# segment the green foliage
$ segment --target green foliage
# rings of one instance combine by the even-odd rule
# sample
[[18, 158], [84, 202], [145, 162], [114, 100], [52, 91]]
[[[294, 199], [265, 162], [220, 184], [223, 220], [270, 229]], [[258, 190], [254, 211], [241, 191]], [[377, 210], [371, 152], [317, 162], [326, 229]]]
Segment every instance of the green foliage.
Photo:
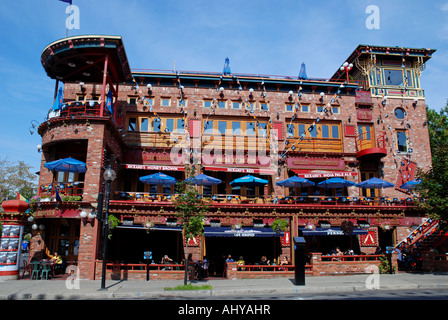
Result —
[[283, 232], [287, 230], [288, 226], [288, 222], [284, 219], [279, 219], [279, 218], [272, 222], [271, 227], [275, 232], [283, 231]]
[[115, 215], [109, 214], [108, 217], [108, 221], [109, 231], [108, 238], [111, 239], [112, 235], [111, 231], [116, 227], [118, 226], [121, 221]]
[[423, 181], [416, 189], [425, 200], [420, 206], [434, 219], [439, 220], [442, 228], [447, 228], [448, 214], [448, 124], [448, 106], [445, 106], [439, 113], [427, 107], [428, 129], [431, 144], [432, 164], [432, 168], [426, 172], [419, 170], [417, 176]]
[[9, 162], [6, 158], [0, 161], [0, 203], [6, 200], [16, 198], [16, 192], [18, 192], [27, 199], [31, 199], [36, 193], [36, 186], [35, 181], [37, 180], [37, 176], [31, 172], [31, 166], [27, 164], [23, 161], [19, 161], [16, 163]]
[[173, 288], [169, 287], [165, 287], [164, 289], [165, 291], [182, 290], [211, 290], [213, 286], [209, 285], [196, 286], [192, 284], [188, 284], [186, 285], [180, 285]]
[[386, 256], [382, 256], [378, 258], [380, 259], [379, 270], [380, 274], [384, 274], [395, 273], [395, 267], [392, 268], [392, 273], [391, 270], [391, 266], [387, 257]]
[[[203, 234], [203, 223], [205, 218], [204, 214], [208, 211], [209, 206], [208, 202], [201, 197], [195, 186], [184, 182], [179, 182], [177, 185], [177, 189], [178, 195], [174, 202], [174, 204], [178, 217], [178, 223], [182, 226], [185, 238], [187, 240]], [[192, 176], [194, 172], [186, 168], [187, 177]]]

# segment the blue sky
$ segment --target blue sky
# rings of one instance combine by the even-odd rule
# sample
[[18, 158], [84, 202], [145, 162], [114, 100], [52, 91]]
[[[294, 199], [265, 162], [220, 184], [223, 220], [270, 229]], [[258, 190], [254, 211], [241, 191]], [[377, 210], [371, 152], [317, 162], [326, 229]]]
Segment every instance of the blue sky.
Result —
[[[433, 1], [399, 0], [385, 1], [375, 0], [319, 1], [283, 0], [230, 0], [224, 1], [202, 0], [72, 0], [80, 8], [80, 30], [69, 30], [69, 36], [85, 34], [122, 35], [130, 64], [132, 69], [169, 69], [222, 72], [225, 57], [229, 57], [232, 72], [260, 74], [297, 76], [302, 62], [306, 63], [308, 77], [330, 78], [358, 44], [366, 44], [438, 49], [422, 74], [421, 83], [426, 92], [427, 104], [430, 108], [438, 110], [445, 105], [448, 97], [448, 0]], [[40, 55], [46, 45], [65, 36], [66, 3], [55, 0], [17, 0], [13, 1], [0, 1], [0, 158], [14, 162], [22, 160], [31, 165], [34, 171], [39, 171], [41, 156], [35, 147], [42, 141], [37, 133], [30, 135], [31, 121], [43, 122], [48, 110], [52, 106], [55, 81], [48, 78], [40, 62]], [[367, 17], [366, 8], [369, 4], [379, 7], [380, 21], [379, 29], [367, 29], [365, 23]]]

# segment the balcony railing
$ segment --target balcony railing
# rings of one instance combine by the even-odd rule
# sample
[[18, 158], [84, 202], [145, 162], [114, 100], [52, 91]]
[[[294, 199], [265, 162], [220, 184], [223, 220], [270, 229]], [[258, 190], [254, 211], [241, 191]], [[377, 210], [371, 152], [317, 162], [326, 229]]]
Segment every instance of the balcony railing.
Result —
[[[308, 205], [312, 204], [317, 205], [352, 206], [356, 205], [365, 206], [416, 206], [419, 202], [423, 202], [425, 199], [415, 198], [398, 198], [376, 197], [357, 197], [335, 196], [289, 196], [281, 197], [269, 195], [253, 196], [246, 196], [230, 194], [201, 194], [197, 197], [202, 198], [209, 199], [211, 203], [220, 204], [261, 204], [284, 205]], [[170, 202], [175, 200], [178, 196], [177, 194], [157, 193], [138, 192], [116, 191], [113, 196], [113, 200], [151, 202]]]
[[387, 154], [385, 132], [377, 132], [378, 137], [375, 139], [373, 136], [373, 132], [365, 132], [358, 135], [356, 139], [357, 155], [359, 157], [367, 155], [377, 155], [384, 156]]
[[72, 201], [82, 200], [83, 193], [84, 189], [84, 182], [81, 181], [77, 182], [56, 182], [52, 184], [43, 185], [39, 186], [38, 195], [40, 201], [46, 201], [42, 199], [47, 199], [55, 198], [56, 194], [56, 188], [58, 193], [62, 200], [69, 199]]
[[[101, 113], [101, 102], [103, 101], [97, 100], [89, 100], [85, 101], [70, 101], [64, 102], [59, 110], [49, 112], [48, 118], [67, 117], [89, 116], [90, 117], [99, 117]], [[110, 111], [106, 108], [104, 108], [104, 116], [109, 116], [111, 115]]]

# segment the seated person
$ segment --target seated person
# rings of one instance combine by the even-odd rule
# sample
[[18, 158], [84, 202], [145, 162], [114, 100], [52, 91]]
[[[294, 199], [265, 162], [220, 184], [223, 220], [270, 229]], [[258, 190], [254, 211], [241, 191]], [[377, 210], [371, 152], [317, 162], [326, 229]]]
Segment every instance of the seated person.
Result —
[[241, 267], [241, 266], [245, 265], [245, 262], [242, 256], [240, 256], [238, 262], [237, 260], [238, 270], [243, 271], [246, 269]]
[[54, 255], [52, 255], [48, 254], [48, 255], [53, 263], [56, 264], [61, 265], [62, 263], [63, 262], [61, 257], [59, 256], [57, 252], [55, 252]]

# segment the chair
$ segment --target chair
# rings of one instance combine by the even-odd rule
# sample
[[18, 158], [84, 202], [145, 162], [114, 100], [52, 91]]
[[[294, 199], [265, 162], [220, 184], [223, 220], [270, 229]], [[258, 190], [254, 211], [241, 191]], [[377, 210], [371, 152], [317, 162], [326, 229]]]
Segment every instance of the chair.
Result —
[[31, 276], [31, 271], [32, 273], [31, 266], [27, 263], [28, 262], [24, 260], [23, 263], [24, 263], [24, 267], [21, 277], [22, 280], [24, 277], [26, 272], [28, 272], [28, 275]]
[[48, 276], [51, 271], [50, 279], [52, 275], [52, 270], [51, 266], [49, 262], [45, 261], [46, 262], [42, 262], [41, 277], [42, 280], [45, 274], [45, 279], [48, 280]]
[[36, 281], [41, 275], [41, 265], [39, 261], [34, 261], [30, 263], [31, 269], [32, 270], [31, 275], [31, 281], [33, 278], [35, 274], [36, 276]]

